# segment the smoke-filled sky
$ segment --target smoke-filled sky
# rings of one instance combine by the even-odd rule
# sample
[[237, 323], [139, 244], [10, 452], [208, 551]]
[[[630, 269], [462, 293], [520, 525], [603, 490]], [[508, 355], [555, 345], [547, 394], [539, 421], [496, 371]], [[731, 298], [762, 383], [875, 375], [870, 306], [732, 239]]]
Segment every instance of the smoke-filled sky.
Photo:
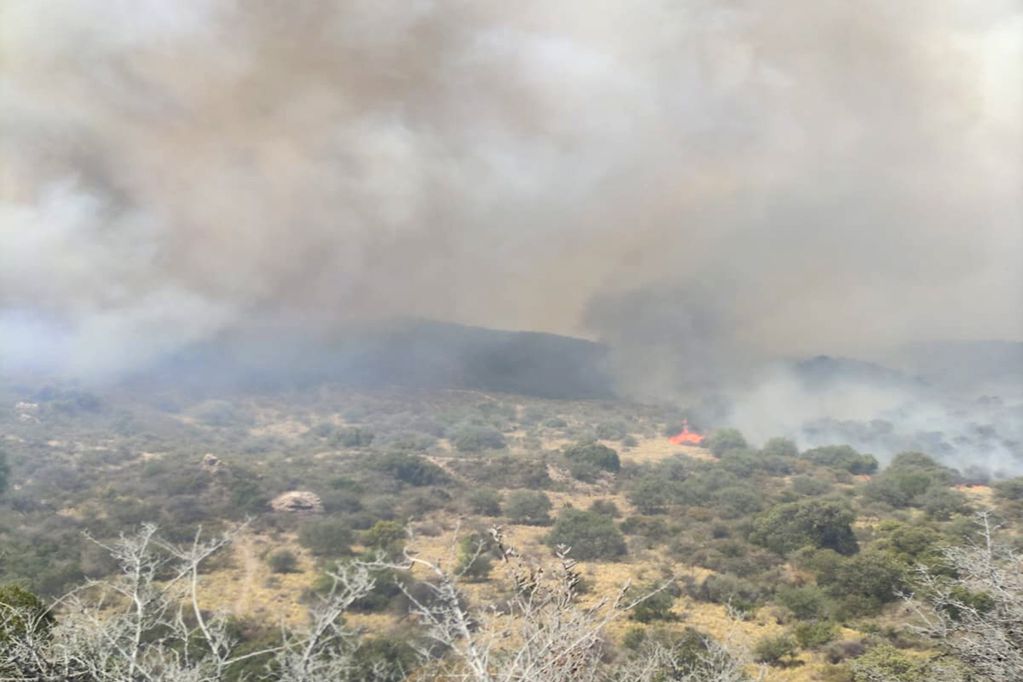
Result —
[[864, 355], [895, 344], [939, 338], [1023, 338], [1023, 7], [1018, 0], [821, 1], [767, 2], [578, 0], [524, 2], [144, 0], [4, 0], [0, 6], [0, 157], [3, 163], [0, 215], [0, 352], [8, 364], [41, 363], [82, 374], [132, 368], [189, 343], [248, 328], [327, 328], [367, 319], [418, 316], [505, 328], [580, 334], [625, 346], [696, 340], [703, 355], [831, 352]]

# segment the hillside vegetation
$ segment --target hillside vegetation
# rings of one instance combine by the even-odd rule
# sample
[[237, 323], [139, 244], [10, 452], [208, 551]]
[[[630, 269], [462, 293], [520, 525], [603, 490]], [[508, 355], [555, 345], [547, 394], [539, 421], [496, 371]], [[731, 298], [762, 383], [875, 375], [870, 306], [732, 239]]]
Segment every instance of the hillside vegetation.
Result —
[[[727, 425], [691, 424], [710, 432], [701, 447], [671, 445], [667, 439], [687, 415], [673, 408], [616, 402], [551, 400], [473, 391], [360, 391], [339, 388], [198, 395], [176, 392], [94, 394], [69, 386], [3, 388], [0, 514], [0, 652], [6, 650], [12, 679], [386, 679], [817, 680], [837, 682], [1019, 679], [1023, 593], [1017, 549], [1023, 520], [1023, 480], [972, 481], [920, 452], [900, 453], [887, 465], [842, 443], [806, 450], [783, 437], [755, 444]], [[20, 658], [29, 644], [47, 660], [89, 642], [93, 654], [104, 646], [95, 633], [114, 622], [127, 643], [100, 668], [61, 658], [62, 674]], [[141, 590], [154, 614], [134, 620], [126, 601]], [[1001, 649], [979, 651], [968, 633], [983, 626]], [[127, 669], [117, 657], [134, 646], [141, 652]]]

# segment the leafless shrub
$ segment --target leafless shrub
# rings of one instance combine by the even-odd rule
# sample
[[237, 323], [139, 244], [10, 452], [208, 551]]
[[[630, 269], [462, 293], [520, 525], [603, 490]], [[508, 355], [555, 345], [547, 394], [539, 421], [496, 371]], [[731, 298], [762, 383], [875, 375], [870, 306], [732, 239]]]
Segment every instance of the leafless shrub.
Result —
[[997, 541], [998, 525], [989, 511], [977, 512], [978, 540], [965, 546], [944, 549], [944, 561], [953, 576], [924, 567], [918, 568], [916, 593], [903, 595], [919, 620], [915, 628], [963, 665], [941, 663], [947, 679], [956, 679], [957, 667], [965, 667], [975, 678], [994, 682], [1012, 682], [1023, 679], [1023, 559], [1008, 546]]
[[671, 647], [653, 648], [640, 661], [610, 662], [605, 637], [606, 626], [657, 590], [634, 600], [627, 597], [628, 584], [607, 598], [578, 599], [579, 573], [563, 547], [549, 568], [526, 559], [504, 544], [500, 529], [493, 529], [488, 551], [496, 551], [510, 569], [509, 597], [500, 604], [470, 604], [459, 587], [467, 576], [406, 552], [401, 563], [357, 560], [341, 564], [329, 571], [330, 588], [310, 606], [307, 626], [298, 630], [282, 628], [278, 641], [255, 651], [242, 648], [225, 613], [207, 613], [198, 600], [201, 564], [230, 543], [240, 528], [206, 541], [198, 532], [190, 545], [181, 547], [159, 539], [155, 525], [145, 525], [135, 534], [105, 545], [122, 570], [114, 579], [89, 582], [56, 602], [48, 611], [0, 604], [0, 681], [135, 682], [214, 682], [244, 663], [255, 669], [244, 680], [284, 680], [288, 682], [393, 680], [412, 671], [395, 670], [395, 662], [358, 660], [361, 632], [347, 626], [343, 616], [355, 602], [371, 593], [379, 576], [397, 570], [425, 571], [428, 577], [417, 591], [399, 583], [411, 605], [411, 614], [422, 630], [426, 643], [418, 648], [423, 661], [413, 678], [466, 680], [472, 682], [568, 682], [678, 679], [693, 682], [740, 682], [747, 661], [732, 654], [728, 644], [707, 639], [697, 658], [684, 659]]

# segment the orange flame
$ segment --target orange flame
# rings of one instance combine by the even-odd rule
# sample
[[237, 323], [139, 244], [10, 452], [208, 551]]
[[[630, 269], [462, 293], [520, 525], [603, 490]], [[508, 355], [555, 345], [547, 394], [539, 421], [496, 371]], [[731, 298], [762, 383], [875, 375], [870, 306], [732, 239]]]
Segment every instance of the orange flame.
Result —
[[704, 436], [689, 430], [688, 421], [684, 419], [682, 430], [669, 438], [669, 442], [675, 445], [698, 445], [702, 443]]

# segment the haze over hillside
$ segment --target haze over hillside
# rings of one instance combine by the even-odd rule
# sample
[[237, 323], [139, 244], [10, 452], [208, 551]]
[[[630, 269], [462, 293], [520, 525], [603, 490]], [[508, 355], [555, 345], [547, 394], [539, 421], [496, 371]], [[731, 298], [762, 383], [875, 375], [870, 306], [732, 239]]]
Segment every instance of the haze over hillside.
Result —
[[107, 377], [143, 367], [221, 335], [332, 335], [373, 320], [412, 316], [492, 327], [583, 335], [616, 348], [623, 382], [650, 391], [741, 374], [765, 358], [826, 354], [869, 358], [908, 342], [1023, 338], [1020, 73], [1023, 14], [1016, 2], [797, 2], [778, 8], [730, 3], [585, 2], [482, 4], [333, 3], [134, 2], [13, 0], [2, 7], [2, 206], [0, 210], [0, 351], [7, 366], [43, 366], [83, 377]]

